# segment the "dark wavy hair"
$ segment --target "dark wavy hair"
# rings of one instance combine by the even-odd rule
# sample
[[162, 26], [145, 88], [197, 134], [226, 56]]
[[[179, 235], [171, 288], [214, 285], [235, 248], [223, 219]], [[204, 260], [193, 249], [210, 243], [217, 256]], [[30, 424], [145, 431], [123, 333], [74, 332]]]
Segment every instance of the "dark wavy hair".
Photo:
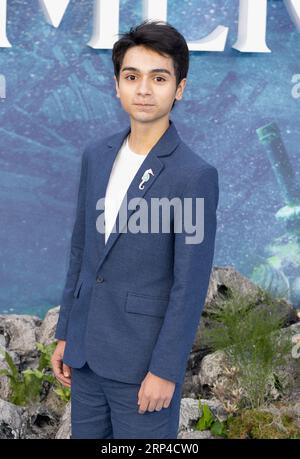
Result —
[[[120, 71], [125, 54], [128, 49], [134, 46], [142, 45], [158, 53], [163, 56], [167, 55], [172, 58], [174, 66], [176, 78], [176, 85], [177, 87], [181, 80], [187, 76], [189, 65], [189, 51], [187, 43], [184, 37], [171, 25], [168, 22], [155, 20], [145, 20], [139, 25], [130, 28], [128, 32], [120, 34], [121, 38], [113, 44], [112, 59], [114, 67], [114, 73], [119, 83]], [[172, 110], [176, 102], [175, 98], [171, 110]]]

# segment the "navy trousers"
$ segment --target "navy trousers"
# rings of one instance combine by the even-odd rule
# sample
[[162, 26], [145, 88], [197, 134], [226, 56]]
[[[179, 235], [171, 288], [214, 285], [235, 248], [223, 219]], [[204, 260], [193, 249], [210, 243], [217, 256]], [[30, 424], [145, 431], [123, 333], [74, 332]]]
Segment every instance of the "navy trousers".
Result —
[[81, 369], [72, 368], [71, 383], [71, 439], [100, 439], [111, 438], [134, 439], [158, 439], [171, 438], [176, 439], [178, 433], [182, 384], [177, 383], [169, 406], [158, 411], [146, 411], [142, 414], [138, 412], [138, 393], [140, 389], [140, 384], [127, 383], [99, 376], [86, 363]]

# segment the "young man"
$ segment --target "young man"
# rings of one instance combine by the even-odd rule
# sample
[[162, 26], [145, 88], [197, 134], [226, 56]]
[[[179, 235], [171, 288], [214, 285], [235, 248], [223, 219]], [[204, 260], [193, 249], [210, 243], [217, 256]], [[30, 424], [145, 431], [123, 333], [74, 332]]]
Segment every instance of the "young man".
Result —
[[[115, 43], [112, 54], [117, 96], [130, 118], [130, 126], [115, 134], [97, 139], [89, 144], [83, 153], [76, 216], [71, 242], [70, 262], [55, 335], [59, 342], [52, 357], [53, 370], [58, 380], [71, 388], [71, 414], [72, 438], [177, 438], [181, 393], [187, 362], [206, 297], [213, 260], [216, 228], [216, 213], [219, 195], [217, 170], [182, 141], [169, 115], [176, 101], [182, 99], [189, 63], [189, 51], [184, 37], [172, 26], [161, 21], [145, 21], [137, 27], [133, 28]], [[160, 226], [152, 231], [149, 224], [157, 223], [152, 213], [152, 203], [159, 200], [178, 204], [169, 206], [169, 225], [167, 231]], [[184, 221], [190, 214], [198, 230], [201, 223], [201, 235], [190, 236], [191, 221]], [[146, 221], [150, 213], [148, 227], [137, 231], [139, 220]], [[190, 199], [190, 206], [183, 206], [186, 198]], [[163, 220], [167, 212], [163, 209]], [[102, 202], [105, 196], [104, 212]]]

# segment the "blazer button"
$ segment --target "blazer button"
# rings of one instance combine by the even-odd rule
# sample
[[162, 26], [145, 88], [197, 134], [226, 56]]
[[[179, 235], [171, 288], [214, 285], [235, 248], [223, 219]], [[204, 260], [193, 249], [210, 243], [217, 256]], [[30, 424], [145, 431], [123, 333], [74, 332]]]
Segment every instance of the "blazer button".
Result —
[[104, 278], [100, 276], [97, 276], [96, 281], [98, 283], [102, 283], [104, 280]]

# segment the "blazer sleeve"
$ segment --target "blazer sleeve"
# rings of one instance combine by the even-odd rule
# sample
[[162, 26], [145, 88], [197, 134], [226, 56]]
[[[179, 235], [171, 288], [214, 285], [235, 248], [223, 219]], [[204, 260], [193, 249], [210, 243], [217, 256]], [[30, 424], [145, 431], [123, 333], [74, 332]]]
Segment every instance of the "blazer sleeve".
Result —
[[[202, 217], [203, 238], [200, 243], [186, 243], [185, 238], [192, 235], [190, 231], [186, 231], [184, 225], [181, 232], [174, 232], [174, 276], [169, 298], [169, 302], [159, 335], [153, 350], [148, 370], [156, 375], [180, 384], [184, 383], [187, 362], [195, 337], [201, 314], [205, 303], [213, 262], [217, 221], [216, 213], [219, 197], [218, 172], [214, 166], [209, 165], [196, 173], [189, 179], [183, 193], [183, 197], [204, 198], [204, 220]], [[194, 223], [196, 212], [196, 200], [192, 198], [192, 218]], [[178, 217], [174, 221], [181, 221], [183, 217]]]
[[56, 339], [65, 340], [67, 333], [68, 318], [73, 304], [75, 287], [80, 273], [84, 248], [85, 234], [85, 216], [87, 169], [87, 147], [83, 153], [81, 159], [81, 165], [79, 185], [77, 197], [77, 204], [75, 220], [72, 231], [70, 248], [69, 263], [64, 287], [61, 298], [60, 305], [59, 315], [54, 336]]

